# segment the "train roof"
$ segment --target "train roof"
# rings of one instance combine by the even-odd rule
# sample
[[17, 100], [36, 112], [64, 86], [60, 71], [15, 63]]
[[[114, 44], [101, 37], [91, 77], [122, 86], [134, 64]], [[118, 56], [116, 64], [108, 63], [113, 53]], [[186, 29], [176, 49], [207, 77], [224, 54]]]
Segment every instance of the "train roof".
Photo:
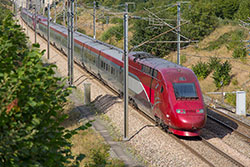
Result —
[[[79, 32], [74, 32], [74, 39], [82, 43], [87, 45], [88, 46], [97, 50], [98, 51], [103, 52], [103, 53], [108, 55], [120, 61], [122, 61], [123, 54], [123, 50], [114, 46], [107, 44], [98, 40], [92, 38], [86, 35], [82, 34]], [[50, 26], [54, 29], [62, 33], [67, 36], [68, 32], [67, 28], [61, 25], [55, 23], [51, 23]], [[47, 22], [45, 21], [42, 22], [46, 25], [47, 25]]]
[[133, 59], [135, 59], [139, 61], [137, 62], [148, 66], [154, 69], [160, 70], [164, 68], [164, 69], [169, 68], [186, 68], [182, 66], [181, 66], [169, 61], [165, 60], [166, 59], [157, 58], [154, 56], [146, 52], [132, 52], [128, 55]]
[[[74, 39], [96, 50], [114, 58], [123, 63], [123, 50], [112, 45], [107, 44], [101, 41], [94, 39], [93, 38], [79, 32], [74, 32]], [[165, 60], [166, 59], [157, 58], [148, 53], [144, 52], [130, 52], [129, 55], [130, 59], [135, 59], [139, 62], [138, 63], [146, 65], [154, 69], [156, 69], [160, 71], [161, 69], [172, 68], [186, 68], [169, 61]], [[67, 36], [68, 32], [67, 28], [62, 25], [51, 22], [50, 26], [57, 31]], [[24, 9], [25, 13], [32, 15], [29, 11]], [[42, 20], [43, 24], [47, 25], [47, 21]]]
[[104, 43], [98, 40], [96, 40], [86, 35], [82, 34], [78, 32], [76, 32], [75, 34], [74, 32], [75, 39], [76, 39], [89, 46], [93, 48], [98, 50], [99, 51], [111, 56], [116, 59], [120, 61], [122, 61], [123, 54], [123, 50], [120, 49], [111, 45]]

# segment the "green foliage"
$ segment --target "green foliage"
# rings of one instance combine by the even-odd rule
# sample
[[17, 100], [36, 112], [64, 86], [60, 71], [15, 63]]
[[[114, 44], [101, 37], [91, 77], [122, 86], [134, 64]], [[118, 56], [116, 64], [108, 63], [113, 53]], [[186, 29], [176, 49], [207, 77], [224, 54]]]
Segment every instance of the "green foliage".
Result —
[[231, 79], [230, 73], [231, 71], [231, 64], [227, 61], [226, 61], [222, 64], [219, 65], [221, 66], [217, 66], [214, 71], [213, 76], [214, 82], [217, 88], [221, 88], [221, 87], [229, 84]]
[[214, 4], [210, 1], [198, 0], [192, 0], [190, 6], [186, 5], [188, 6], [184, 7], [183, 15], [184, 19], [188, 20], [191, 22], [189, 24], [185, 25], [182, 27], [182, 31], [184, 34], [186, 36], [192, 39], [201, 39], [205, 36], [211, 33], [217, 26], [217, 19], [214, 13]]
[[250, 17], [250, 1], [248, 0], [241, 0], [238, 11], [237, 12], [236, 14], [235, 12], [235, 18], [240, 19], [246, 21], [248, 20], [248, 17]]
[[212, 50], [219, 49], [222, 45], [227, 43], [232, 33], [233, 32], [228, 32], [230, 33], [226, 33], [219, 37], [217, 40], [209, 42], [209, 46], [205, 48], [205, 50], [212, 51]]
[[122, 24], [120, 25], [109, 28], [106, 32], [105, 31], [101, 37], [101, 40], [106, 41], [112, 38], [113, 37], [115, 37], [115, 40], [119, 41], [120, 40], [123, 38], [123, 28]]
[[209, 64], [208, 62], [209, 68], [210, 73], [212, 71], [219, 66], [220, 66], [221, 59], [217, 57], [210, 57], [209, 60]]
[[6, 15], [10, 15], [11, 13], [11, 11], [7, 8], [5, 7], [8, 6], [10, 7], [11, 6], [11, 2], [7, 0], [1, 0], [0, 7], [0, 12], [1, 10], [0, 17], [0, 25], [2, 25], [2, 22], [6, 16]]
[[196, 65], [192, 65], [192, 69], [194, 73], [195, 73], [199, 80], [200, 79], [204, 79], [210, 74], [209, 65], [206, 63], [199, 61]]
[[238, 11], [240, 3], [240, 0], [217, 0], [213, 2], [213, 3], [215, 7], [215, 14], [216, 16], [221, 18], [223, 19], [227, 18], [229, 19], [233, 19], [235, 13]]
[[239, 29], [237, 30], [236, 30], [232, 32], [230, 32], [231, 34], [231, 39], [230, 37], [227, 41], [228, 45], [227, 43], [227, 48], [230, 50], [240, 47], [243, 47], [243, 43], [240, 41], [243, 39], [247, 37], [247, 36], [244, 30], [240, 29]]
[[110, 149], [109, 145], [105, 144], [106, 145], [101, 145], [100, 147], [96, 149], [92, 149], [91, 152], [91, 156], [89, 162], [88, 161], [85, 165], [88, 167], [106, 167], [104, 166], [111, 167], [115, 167], [120, 166], [118, 167], [123, 167], [125, 166], [124, 162], [120, 161], [121, 160], [112, 159], [111, 160], [109, 151]]
[[15, 167], [22, 166], [46, 166], [50, 167], [59, 166], [78, 166], [81, 159], [84, 158], [85, 155], [73, 156], [70, 149], [72, 144], [68, 141], [78, 130], [87, 129], [90, 125], [89, 123], [75, 130], [69, 131], [60, 126], [60, 123], [67, 117], [61, 113], [66, 101], [66, 97], [71, 93], [71, 88], [67, 88], [64, 84], [64, 80], [54, 76], [54, 71], [55, 65], [44, 65], [40, 59], [44, 52], [40, 52], [37, 45], [33, 45], [31, 51], [26, 45], [27, 39], [19, 26], [15, 24], [11, 17], [7, 16], [2, 22], [0, 26], [0, 110], [0, 166], [11, 166]]
[[246, 48], [242, 47], [239, 47], [235, 48], [232, 56], [234, 57], [232, 58], [245, 58], [247, 54], [247, 52]]
[[[169, 30], [170, 28], [166, 26], [161, 27], [157, 27], [153, 26], [150, 22], [143, 20], [135, 20], [133, 26], [133, 38], [130, 43], [134, 46], [136, 46], [148, 40], [149, 40], [158, 35]], [[144, 45], [143, 45], [136, 50], [142, 50], [150, 53], [154, 55], [159, 57], [163, 57], [167, 55], [170, 51], [176, 50], [176, 44], [172, 43], [168, 43], [164, 44], [160, 43], [148, 43]], [[161, 36], [155, 40], [153, 41], [172, 41], [176, 40], [176, 36], [173, 32], [169, 32], [168, 34]], [[158, 16], [165, 19], [168, 15], [168, 18], [172, 16], [173, 15], [168, 12]]]
[[109, 147], [110, 146], [106, 145], [102, 148], [92, 150], [92, 154], [91, 161], [93, 161], [86, 165], [89, 167], [104, 166], [105, 166], [109, 163], [108, 161], [109, 155], [110, 157], [108, 150], [109, 152]]
[[236, 94], [234, 93], [227, 93], [225, 96], [226, 101], [230, 104], [234, 106], [236, 106]]
[[114, 17], [109, 21], [113, 24], [123, 24], [123, 19]]

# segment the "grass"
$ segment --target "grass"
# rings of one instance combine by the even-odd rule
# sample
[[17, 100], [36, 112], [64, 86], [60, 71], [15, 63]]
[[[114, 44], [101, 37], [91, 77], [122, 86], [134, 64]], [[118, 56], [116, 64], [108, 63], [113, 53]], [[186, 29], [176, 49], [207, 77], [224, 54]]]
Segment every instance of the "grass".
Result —
[[[82, 161], [79, 166], [86, 166], [90, 167], [95, 166], [106, 166], [110, 167], [117, 166], [121, 167], [124, 166], [124, 162], [116, 158], [111, 157], [110, 152], [110, 147], [109, 145], [105, 143], [105, 141], [101, 135], [92, 128], [87, 128], [89, 129], [79, 131], [78, 134], [74, 135], [71, 139], [72, 145], [73, 145], [71, 149], [74, 155], [83, 154], [86, 156]], [[79, 123], [79, 118], [81, 114], [79, 111], [75, 109], [75, 105], [72, 101], [68, 100], [68, 102], [64, 109], [64, 113], [68, 115], [68, 118], [64, 121], [62, 125], [66, 128], [70, 130], [78, 128], [82, 124], [87, 121], [88, 120], [86, 120], [81, 123]], [[94, 107], [90, 105], [89, 105], [84, 108], [84, 109], [89, 110], [94, 113]], [[78, 91], [74, 92], [78, 98], [83, 94]]]
[[110, 146], [106, 144], [105, 143], [103, 138], [96, 132], [91, 128], [86, 130], [82, 131], [73, 137], [72, 140], [73, 145], [72, 150], [73, 153], [76, 154], [82, 153], [86, 156], [83, 160], [80, 165], [83, 166], [91, 166], [102, 165], [106, 164], [108, 166], [124, 166], [124, 163], [120, 160], [113, 158], [110, 157]]
[[239, 29], [225, 33], [219, 37], [219, 38], [208, 43], [208, 45], [204, 50], [212, 51], [220, 48], [222, 45], [227, 44], [227, 48], [230, 50], [236, 47], [240, 44], [240, 40], [245, 39], [246, 37], [246, 33], [245, 31], [241, 29]]

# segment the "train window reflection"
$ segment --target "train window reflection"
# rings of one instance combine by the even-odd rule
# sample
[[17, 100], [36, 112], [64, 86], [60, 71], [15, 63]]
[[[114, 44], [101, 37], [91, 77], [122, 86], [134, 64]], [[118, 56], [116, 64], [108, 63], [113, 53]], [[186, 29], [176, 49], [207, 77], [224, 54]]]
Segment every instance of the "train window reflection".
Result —
[[176, 99], [187, 98], [198, 99], [197, 92], [196, 94], [195, 84], [193, 83], [173, 83], [174, 90], [176, 98]]

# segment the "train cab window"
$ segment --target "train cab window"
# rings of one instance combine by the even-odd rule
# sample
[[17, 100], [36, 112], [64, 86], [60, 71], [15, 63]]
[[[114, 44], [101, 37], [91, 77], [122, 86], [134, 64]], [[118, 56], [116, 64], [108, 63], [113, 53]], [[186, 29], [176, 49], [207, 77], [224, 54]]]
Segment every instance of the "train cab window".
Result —
[[152, 70], [154, 70], [150, 67], [143, 65], [142, 64], [142, 68], [141, 71], [146, 73], [150, 75], [152, 75]]
[[195, 84], [193, 83], [173, 83], [174, 92], [176, 97], [176, 99], [198, 99], [198, 97], [196, 91]]

